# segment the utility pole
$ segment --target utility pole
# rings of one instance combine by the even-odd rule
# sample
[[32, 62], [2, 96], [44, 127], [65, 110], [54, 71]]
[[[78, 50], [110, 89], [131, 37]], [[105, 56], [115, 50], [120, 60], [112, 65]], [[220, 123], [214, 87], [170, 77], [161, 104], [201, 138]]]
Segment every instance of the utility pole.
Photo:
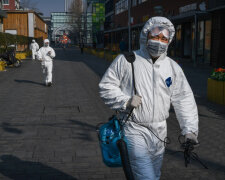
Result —
[[130, 14], [131, 4], [131, 0], [128, 0], [128, 35], [129, 43], [128, 41], [129, 45], [129, 49], [128, 49], [130, 53], [131, 51], [131, 18]]

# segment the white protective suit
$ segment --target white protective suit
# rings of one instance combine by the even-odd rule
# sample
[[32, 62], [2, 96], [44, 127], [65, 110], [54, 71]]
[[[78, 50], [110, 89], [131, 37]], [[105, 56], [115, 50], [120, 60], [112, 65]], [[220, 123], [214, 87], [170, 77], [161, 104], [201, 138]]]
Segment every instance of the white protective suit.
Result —
[[[169, 30], [170, 34], [169, 44], [171, 42], [175, 32], [173, 24], [167, 19], [163, 17], [153, 17], [147, 21], [140, 35], [140, 50], [134, 51], [136, 58], [134, 63], [135, 85], [136, 83], [137, 95], [142, 96], [142, 104], [133, 111], [134, 117], [127, 122], [124, 127], [124, 134], [127, 139], [128, 151], [132, 169], [135, 179], [143, 180], [147, 180], [151, 179], [155, 180], [160, 178], [160, 170], [163, 158], [163, 154], [165, 149], [164, 144], [150, 131], [153, 131], [157, 136], [163, 140], [167, 135], [167, 127], [166, 120], [169, 116], [170, 105], [172, 102], [183, 135], [190, 133], [198, 134], [198, 111], [192, 91], [180, 66], [174, 61], [167, 56], [166, 52], [159, 57], [154, 64], [146, 48], [147, 36], [150, 29], [157, 24], [165, 26]], [[131, 64], [127, 61], [123, 55], [119, 55], [112, 63], [104, 75], [99, 85], [100, 89], [100, 95], [103, 99], [105, 103], [113, 109], [123, 111], [126, 109], [127, 102], [134, 95]], [[167, 78], [171, 79], [171, 83], [168, 86], [166, 82]]]
[[30, 45], [30, 49], [32, 52], [32, 60], [36, 59], [35, 58], [35, 54], [36, 56], [38, 49], [39, 51], [39, 45], [34, 41], [36, 40], [32, 40], [32, 43]]
[[[43, 73], [45, 74], [46, 72], [45, 82], [47, 86], [48, 83], [52, 83], [52, 77], [53, 63], [53, 59], [55, 56], [55, 52], [49, 45], [46, 47], [44, 46], [38, 51], [37, 56], [38, 60], [40, 60], [42, 65]], [[46, 39], [44, 41], [44, 45], [47, 41], [49, 44], [49, 41], [50, 40]], [[50, 56], [49, 54], [50, 51]]]

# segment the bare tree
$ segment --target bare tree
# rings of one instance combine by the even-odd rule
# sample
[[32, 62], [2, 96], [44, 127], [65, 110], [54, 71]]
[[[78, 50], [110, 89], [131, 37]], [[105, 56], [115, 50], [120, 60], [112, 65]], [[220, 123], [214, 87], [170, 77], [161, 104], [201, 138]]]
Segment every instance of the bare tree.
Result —
[[81, 42], [84, 35], [84, 25], [83, 8], [83, 4], [82, 0], [73, 0], [70, 5], [69, 11], [70, 15], [69, 19], [69, 23], [73, 28], [73, 32], [77, 37], [79, 41], [80, 42]]

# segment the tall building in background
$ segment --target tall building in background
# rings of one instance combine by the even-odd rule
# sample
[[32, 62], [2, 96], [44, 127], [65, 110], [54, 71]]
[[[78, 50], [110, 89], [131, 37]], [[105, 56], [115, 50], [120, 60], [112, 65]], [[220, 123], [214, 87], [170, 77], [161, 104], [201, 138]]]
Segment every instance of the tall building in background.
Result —
[[19, 10], [20, 6], [20, 0], [3, 0], [2, 2], [3, 8], [1, 9], [6, 10]]
[[64, 10], [65, 12], [69, 12], [69, 10], [70, 4], [75, 0], [64, 0], [65, 6], [64, 4], [65, 9]]
[[103, 45], [104, 39], [104, 31], [105, 13], [105, 7], [104, 0], [87, 0], [87, 10], [85, 11], [86, 13], [86, 40], [87, 38], [86, 43], [88, 45], [93, 45], [100, 48], [103, 48], [104, 44]]
[[67, 12], [52, 12], [51, 15], [51, 32], [52, 30], [51, 36], [52, 34], [51, 40], [55, 42], [58, 42], [61, 36], [65, 33], [68, 35], [69, 34], [72, 32], [71, 20], [71, 13]]
[[[65, 6], [64, 10], [65, 12], [69, 12], [70, 10], [71, 3], [74, 1], [77, 1], [75, 0], [64, 0], [64, 8]], [[83, 4], [82, 2], [83, 7], [82, 8], [84, 13], [86, 11], [87, 7], [87, 0], [82, 0]]]

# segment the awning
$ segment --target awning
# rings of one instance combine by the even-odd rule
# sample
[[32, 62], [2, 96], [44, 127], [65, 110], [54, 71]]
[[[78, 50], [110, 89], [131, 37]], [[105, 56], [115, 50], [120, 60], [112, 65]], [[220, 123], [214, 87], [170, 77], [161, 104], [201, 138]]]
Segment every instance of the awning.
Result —
[[7, 18], [7, 13], [4, 11], [0, 9], [0, 17], [4, 17]]
[[110, 30], [104, 31], [104, 33], [116, 32], [117, 31], [128, 29], [128, 27], [121, 27], [119, 28], [118, 28]]
[[[128, 25], [127, 27], [122, 27], [110, 30], [104, 31], [104, 33], [117, 32], [115, 31], [127, 30], [128, 29]], [[144, 23], [139, 24], [131, 25], [131, 30], [134, 28], [138, 27], [142, 27], [146, 24]]]
[[189, 21], [193, 19], [194, 19], [195, 14], [197, 14], [197, 17], [201, 19], [204, 18], [209, 18], [210, 14], [208, 11], [188, 11], [190, 12], [183, 13], [175, 16], [169, 17], [167, 18], [169, 19], [173, 22], [184, 22]]
[[216, 10], [221, 10], [225, 9], [225, 4], [224, 6], [220, 6], [215, 8], [209, 9], [209, 12], [218, 11]]

